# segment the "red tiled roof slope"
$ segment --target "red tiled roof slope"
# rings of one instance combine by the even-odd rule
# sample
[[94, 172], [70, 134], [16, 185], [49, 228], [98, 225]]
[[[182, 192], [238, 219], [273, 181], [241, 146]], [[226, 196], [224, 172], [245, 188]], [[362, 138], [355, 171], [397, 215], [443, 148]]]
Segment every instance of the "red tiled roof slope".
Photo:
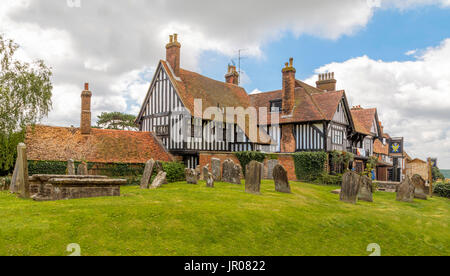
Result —
[[[296, 79], [296, 87], [294, 95], [295, 98], [293, 114], [289, 117], [280, 117], [280, 123], [302, 122], [321, 121], [331, 121], [335, 115], [338, 105], [345, 95], [345, 91], [326, 92], [311, 86]], [[252, 105], [258, 108], [261, 107], [267, 107], [270, 111], [270, 101], [277, 100], [281, 100], [282, 96], [282, 90], [275, 90], [277, 91], [266, 92], [250, 95]], [[270, 115], [268, 119], [270, 124]]]
[[[165, 60], [161, 60], [161, 63], [168, 74], [178, 93], [184, 105], [194, 117], [194, 99], [202, 99], [202, 114], [208, 107], [242, 107], [245, 109], [251, 106], [250, 103], [250, 98], [245, 89], [236, 85], [214, 80], [194, 72], [186, 70], [180, 68], [180, 74], [179, 78], [176, 78]], [[252, 141], [267, 145], [271, 140], [270, 136], [261, 131], [258, 131], [257, 141]], [[249, 125], [247, 122], [245, 127], [240, 125], [241, 129], [243, 129], [248, 137], [250, 137]]]
[[372, 128], [375, 116], [376, 116], [376, 108], [367, 109], [357, 108], [352, 108], [351, 111], [355, 126], [355, 130], [360, 133], [364, 134], [369, 135], [372, 133]]
[[80, 128], [73, 128], [55, 127], [38, 125], [34, 127], [28, 127], [26, 135], [27, 154], [28, 160], [65, 161], [72, 159], [79, 161], [85, 161], [99, 163], [144, 163], [151, 159], [163, 161], [172, 161], [173, 157], [166, 151], [161, 143], [152, 133], [146, 132], [123, 131], [119, 130], [91, 129], [91, 135], [81, 135]]

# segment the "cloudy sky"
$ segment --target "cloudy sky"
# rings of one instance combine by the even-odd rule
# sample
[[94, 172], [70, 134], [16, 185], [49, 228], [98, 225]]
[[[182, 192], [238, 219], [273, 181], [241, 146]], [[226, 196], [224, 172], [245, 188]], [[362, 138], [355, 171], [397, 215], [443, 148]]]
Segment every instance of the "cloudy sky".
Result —
[[406, 150], [414, 157], [425, 158], [429, 156], [438, 157], [441, 169], [450, 167], [450, 0], [280, 0], [276, 1], [256, 0], [229, 0], [225, 1], [197, 0], [134, 0], [130, 1], [80, 0], [1, 0], [0, 5], [0, 33], [22, 45], [19, 57], [24, 60], [43, 59], [54, 71], [53, 109], [43, 124], [66, 126], [79, 124], [80, 93], [84, 82], [90, 82], [93, 93], [93, 110], [95, 116], [104, 111], [119, 111], [137, 114], [159, 59], [165, 58], [165, 47], [170, 33], [178, 32], [182, 43], [182, 67], [222, 81], [228, 62], [236, 61], [237, 51], [243, 49], [242, 69], [245, 73], [242, 84], [249, 93], [281, 88], [281, 68], [290, 56], [294, 57], [298, 78], [314, 84], [318, 73], [329, 71], [335, 72], [339, 89], [345, 89], [351, 105], [361, 105], [365, 107], [377, 107], [386, 131], [393, 136], [405, 136]]

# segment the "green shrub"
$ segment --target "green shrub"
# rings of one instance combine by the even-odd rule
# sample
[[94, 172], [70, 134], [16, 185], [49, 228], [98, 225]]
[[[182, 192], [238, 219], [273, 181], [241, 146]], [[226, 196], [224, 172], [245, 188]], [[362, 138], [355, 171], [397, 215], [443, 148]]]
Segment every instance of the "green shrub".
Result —
[[167, 181], [170, 183], [182, 181], [186, 180], [185, 179], [185, 168], [186, 168], [184, 164], [180, 162], [163, 162], [163, 169], [167, 174]]
[[450, 183], [439, 183], [434, 186], [434, 193], [435, 193], [442, 197], [450, 198]]
[[49, 174], [62, 175], [66, 174], [67, 168], [67, 164], [66, 162], [56, 161], [29, 161], [28, 163], [28, 167], [29, 175], [42, 174]]
[[252, 161], [256, 161], [262, 163], [263, 163], [266, 157], [266, 154], [260, 152], [248, 151], [246, 152], [236, 152], [235, 155], [238, 160], [239, 160], [243, 170], [244, 176], [246, 173], [246, 166]]
[[321, 177], [324, 172], [325, 168], [325, 163], [327, 159], [327, 152], [303, 152], [299, 153], [293, 154], [295, 167], [295, 171], [297, 179], [307, 181], [314, 181], [320, 177]]
[[314, 182], [325, 185], [341, 186], [342, 182], [342, 176], [341, 174], [335, 175], [329, 175], [328, 173], [324, 172], [314, 180], [316, 181]]

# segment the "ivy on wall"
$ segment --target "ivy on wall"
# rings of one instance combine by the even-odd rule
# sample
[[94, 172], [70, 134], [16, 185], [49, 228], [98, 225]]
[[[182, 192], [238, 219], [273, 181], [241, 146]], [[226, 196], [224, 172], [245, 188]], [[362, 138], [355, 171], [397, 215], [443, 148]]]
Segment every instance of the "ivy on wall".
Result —
[[295, 167], [295, 171], [297, 179], [307, 181], [313, 181], [320, 177], [324, 173], [325, 169], [325, 163], [327, 160], [327, 152], [300, 152], [293, 155]]
[[236, 152], [234, 153], [236, 157], [240, 162], [243, 170], [244, 175], [246, 175], [246, 166], [252, 161], [256, 161], [262, 163], [263, 163], [266, 157], [266, 154], [259, 152], [249, 151], [245, 151], [247, 152]]

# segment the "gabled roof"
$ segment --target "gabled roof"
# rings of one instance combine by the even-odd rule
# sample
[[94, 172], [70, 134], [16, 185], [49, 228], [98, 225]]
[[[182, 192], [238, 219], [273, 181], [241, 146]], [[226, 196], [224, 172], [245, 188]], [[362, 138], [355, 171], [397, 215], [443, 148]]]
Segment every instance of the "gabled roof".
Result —
[[389, 146], [388, 144], [384, 145], [379, 139], [375, 139], [374, 144], [374, 153], [382, 154], [387, 155], [389, 155]]
[[[223, 82], [212, 79], [191, 71], [180, 69], [180, 76], [176, 77], [175, 76], [169, 64], [165, 61], [161, 59], [160, 64], [169, 77], [183, 104], [192, 116], [196, 116], [194, 108], [194, 99], [202, 99], [202, 113], [210, 107], [242, 107], [246, 110], [250, 105], [250, 98], [245, 89], [236, 85]], [[266, 134], [262, 131], [258, 131], [257, 141], [251, 141], [255, 143], [269, 144], [271, 140], [270, 136]], [[245, 126], [238, 122], [239, 127], [244, 130], [247, 137], [251, 138], [249, 129], [248, 118]], [[144, 108], [142, 108], [137, 120], [138, 121], [141, 119]], [[201, 118], [208, 120], [211, 118]]]
[[[339, 104], [343, 99], [348, 111], [349, 112], [346, 96], [344, 91], [340, 91], [328, 92], [318, 89], [296, 79], [296, 87], [294, 95], [295, 99], [293, 112], [292, 116], [286, 117], [280, 116], [280, 123], [295, 123], [319, 121], [332, 121]], [[266, 92], [250, 95], [252, 105], [256, 107], [267, 107], [270, 111], [270, 102], [276, 100], [282, 100], [282, 90], [275, 90], [277, 91]], [[353, 128], [353, 123], [350, 118], [350, 124]], [[268, 119], [270, 125], [270, 115]]]
[[375, 120], [377, 131], [376, 136], [379, 136], [380, 130], [378, 117], [377, 110], [376, 108], [364, 109], [359, 106], [351, 109], [351, 113], [354, 121], [355, 127], [356, 132], [361, 133], [367, 135], [372, 135], [372, 128]]
[[141, 132], [114, 130], [96, 129], [91, 129], [91, 135], [82, 135], [79, 128], [71, 128], [37, 125], [33, 127], [29, 126], [26, 133], [27, 156], [29, 160], [42, 161], [66, 161], [70, 159], [77, 161], [84, 161], [98, 163], [132, 163], [130, 164], [144, 163], [151, 159], [163, 161], [172, 161], [173, 157], [166, 151], [158, 139], [151, 132]]

